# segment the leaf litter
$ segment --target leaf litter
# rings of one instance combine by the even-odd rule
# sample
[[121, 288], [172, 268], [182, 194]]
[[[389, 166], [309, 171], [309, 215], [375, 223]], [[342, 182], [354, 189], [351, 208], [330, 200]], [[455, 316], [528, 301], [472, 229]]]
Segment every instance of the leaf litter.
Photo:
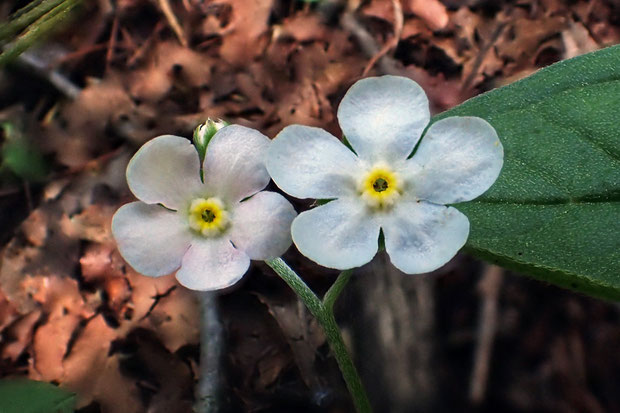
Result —
[[[199, 321], [196, 295], [177, 284], [172, 276], [153, 279], [136, 274], [120, 257], [110, 233], [111, 216], [121, 204], [132, 200], [123, 174], [132, 151], [152, 137], [169, 133], [190, 136], [193, 128], [210, 116], [256, 128], [271, 137], [293, 122], [323, 127], [339, 135], [334, 111], [346, 90], [368, 68], [370, 76], [380, 74], [385, 66], [414, 79], [426, 89], [436, 111], [447, 109], [478, 93], [517, 80], [550, 63], [620, 41], [620, 8], [612, 1], [521, 0], [510, 2], [415, 0], [326, 1], [316, 4], [282, 0], [176, 1], [167, 12], [156, 2], [139, 0], [89, 2], [71, 27], [48, 41], [46, 54], [33, 51], [47, 70], [37, 77], [22, 69], [1, 73], [1, 119], [23, 127], [23, 133], [53, 168], [42, 183], [26, 184], [1, 171], [0, 223], [8, 229], [0, 255], [0, 373], [54, 382], [79, 394], [78, 407], [106, 412], [190, 411], [198, 361]], [[349, 408], [343, 383], [327, 351], [321, 330], [285, 287], [258, 264], [237, 289], [221, 297], [227, 338], [225, 380], [230, 395], [229, 410], [269, 411], [288, 406], [312, 410], [312, 405], [329, 406], [332, 411]], [[505, 392], [505, 402], [527, 409], [531, 384], [549, 383], [544, 377], [578, 377], [568, 384], [578, 389], [585, 377], [579, 359], [583, 329], [554, 337], [554, 356], [545, 355], [552, 376], [523, 375], [516, 385]], [[594, 395], [587, 390], [583, 398], [566, 398], [561, 406], [563, 411], [596, 410], [614, 392], [604, 387]], [[327, 288], [334, 274], [324, 273], [291, 251], [288, 258], [319, 291]], [[63, 97], [47, 79], [53, 74], [63, 76], [82, 91], [74, 99]], [[583, 311], [595, 311], [601, 321], [612, 311], [590, 301], [562, 298]], [[451, 315], [438, 316], [446, 323], [467, 329], [463, 313], [471, 303]], [[514, 311], [522, 284], [508, 285], [506, 312]], [[445, 295], [460, 289], [459, 270], [447, 280]], [[383, 55], [375, 55], [396, 35], [398, 44]], [[605, 324], [604, 342], [614, 344], [614, 329]], [[466, 396], [457, 391], [450, 399], [460, 406]], [[4, 218], [13, 210], [21, 211], [17, 222]], [[602, 364], [601, 370], [608, 381], [615, 374]], [[0, 7], [4, 17], [17, 3]], [[33, 89], [22, 88], [35, 77]], [[537, 329], [524, 338], [534, 341]], [[344, 24], [350, 16], [358, 25]], [[172, 27], [175, 18], [181, 30]]]

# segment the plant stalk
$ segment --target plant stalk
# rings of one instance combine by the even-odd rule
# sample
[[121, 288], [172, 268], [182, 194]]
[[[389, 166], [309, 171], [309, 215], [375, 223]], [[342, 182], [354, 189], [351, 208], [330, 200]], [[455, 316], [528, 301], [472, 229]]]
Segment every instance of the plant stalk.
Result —
[[324, 301], [320, 300], [316, 295], [294, 271], [280, 258], [265, 261], [294, 291], [317, 320], [324, 331], [330, 348], [334, 355], [358, 413], [368, 413], [372, 412], [370, 403], [363, 385], [342, 338], [340, 331], [333, 314], [333, 306], [336, 299], [342, 291], [352, 274], [350, 270], [342, 272], [332, 287], [326, 293]]
[[199, 381], [196, 390], [196, 404], [195, 408], [197, 413], [217, 413], [220, 409], [220, 378], [219, 374], [221, 361], [223, 341], [223, 327], [220, 320], [217, 302], [217, 292], [208, 291], [199, 293], [201, 322], [200, 327], [200, 366], [199, 370], [200, 374]]

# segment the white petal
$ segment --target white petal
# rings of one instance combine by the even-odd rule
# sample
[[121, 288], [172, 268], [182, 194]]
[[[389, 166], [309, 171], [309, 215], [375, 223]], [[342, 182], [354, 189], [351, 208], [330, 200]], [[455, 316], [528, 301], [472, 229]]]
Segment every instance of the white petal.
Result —
[[454, 208], [442, 206], [422, 201], [418, 202], [398, 202], [391, 214], [382, 221], [382, 229], [384, 233], [386, 250], [394, 266], [408, 274], [414, 274], [430, 272], [446, 264], [460, 249], [466, 242], [469, 232], [469, 222], [467, 217]]
[[394, 76], [384, 76], [363, 79], [355, 83], [348, 91], [340, 104], [338, 111], [338, 117], [341, 128], [346, 137], [361, 159], [373, 162], [380, 161], [390, 162], [406, 159], [421, 136], [430, 119], [429, 102], [423, 90], [416, 82], [407, 78]]
[[118, 245], [119, 251], [125, 260], [139, 273], [150, 276], [160, 276], [168, 274], [179, 268], [183, 256], [189, 247], [191, 235], [187, 227], [183, 224], [182, 219], [176, 212], [170, 211], [159, 205], [149, 205], [142, 202], [134, 202], [122, 206], [115, 214], [112, 221], [112, 231]]
[[264, 164], [266, 154], [270, 141], [267, 137], [256, 130], [238, 125], [231, 125], [221, 129], [214, 135], [207, 148], [204, 164], [204, 177], [205, 183], [214, 196], [220, 197], [230, 203], [235, 203], [263, 189], [268, 184], [270, 179]]
[[356, 179], [361, 173], [358, 159], [355, 154], [336, 138], [322, 129], [298, 125], [292, 125], [283, 129], [273, 141], [268, 153], [266, 165], [273, 180], [284, 192], [299, 198], [315, 198], [319, 199], [334, 198], [352, 193], [356, 188]]
[[240, 203], [233, 212], [232, 228], [230, 237], [235, 247], [244, 252], [252, 259], [257, 260], [279, 257], [289, 248], [292, 242], [290, 232], [291, 223], [297, 214], [291, 204], [280, 194], [265, 191], [260, 192], [249, 199]]
[[302, 254], [319, 264], [323, 266], [342, 270], [361, 266], [369, 262], [374, 256], [378, 249], [379, 224], [373, 215], [369, 213], [359, 199], [349, 198], [333, 200], [325, 205], [301, 213], [293, 222], [291, 231], [294, 243]]
[[231, 286], [241, 279], [249, 267], [250, 261], [248, 256], [234, 247], [227, 238], [194, 238], [190, 248], [183, 258], [182, 265], [176, 275], [178, 281], [186, 287], [193, 290], [206, 291], [218, 290]]
[[406, 169], [403, 173], [408, 186], [416, 197], [440, 204], [447, 204], [468, 201], [480, 196], [496, 181], [503, 164], [503, 148], [493, 127], [483, 119], [475, 117], [449, 117], [434, 123], [427, 132], [413, 157], [407, 161]]
[[199, 191], [202, 186], [200, 179], [200, 164], [198, 154], [191, 142], [185, 138], [169, 135], [165, 135], [153, 139], [142, 146], [129, 162], [127, 169], [127, 179], [129, 187], [136, 197], [147, 204], [163, 203], [166, 207], [176, 210], [188, 201], [188, 197]]

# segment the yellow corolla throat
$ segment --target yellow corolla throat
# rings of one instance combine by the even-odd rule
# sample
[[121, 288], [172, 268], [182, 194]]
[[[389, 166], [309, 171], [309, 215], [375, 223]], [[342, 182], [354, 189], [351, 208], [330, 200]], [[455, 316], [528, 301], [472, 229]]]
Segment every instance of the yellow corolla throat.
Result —
[[225, 210], [224, 205], [218, 198], [198, 198], [193, 200], [189, 208], [189, 226], [194, 230], [205, 236], [214, 236], [223, 232], [229, 224], [229, 219], [228, 212]]
[[401, 181], [397, 173], [385, 166], [380, 165], [374, 167], [366, 174], [362, 180], [359, 188], [363, 199], [367, 202], [369, 206], [377, 208], [390, 207], [400, 197], [402, 190], [402, 186]]

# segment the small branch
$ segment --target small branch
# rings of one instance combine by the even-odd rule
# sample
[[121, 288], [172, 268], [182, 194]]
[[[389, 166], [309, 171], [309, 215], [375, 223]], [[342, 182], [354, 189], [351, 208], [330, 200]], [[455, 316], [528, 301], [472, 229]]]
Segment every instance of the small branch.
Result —
[[170, 5], [169, 0], [158, 0], [159, 5], [170, 26], [171, 27], [182, 46], [187, 47], [188, 45], [183, 29], [180, 24], [172, 9]]
[[392, 0], [392, 3], [394, 11], [394, 31], [393, 36], [381, 49], [381, 50], [374, 55], [367, 64], [363, 72], [362, 77], [366, 77], [368, 73], [377, 62], [380, 59], [387, 55], [392, 50], [396, 48], [400, 40], [404, 23], [404, 19], [400, 0]]
[[219, 374], [221, 361], [223, 342], [223, 327], [220, 320], [216, 292], [200, 292], [200, 303], [201, 324], [200, 335], [200, 376], [196, 391], [196, 404], [195, 408], [197, 413], [217, 413], [220, 409], [220, 378]]
[[48, 82], [59, 91], [72, 100], [75, 100], [81, 92], [81, 88], [74, 83], [68, 78], [56, 70], [51, 69], [47, 63], [43, 61], [36, 55], [29, 51], [25, 51], [16, 58], [16, 63], [31, 71], [35, 74]]
[[106, 54], [106, 71], [109, 71], [110, 65], [113, 60], [116, 46], [116, 39], [118, 34], [119, 24], [119, 20], [117, 11], [115, 9], [113, 18], [111, 31]]
[[[341, 24], [345, 30], [351, 33], [358, 43], [363, 52], [368, 58], [372, 58], [380, 52], [380, 48], [375, 40], [360, 22], [356, 18], [352, 11], [347, 11], [342, 15]], [[398, 68], [397, 62], [392, 58], [386, 55], [378, 57], [378, 65], [381, 73], [386, 74], [398, 75], [402, 73]]]
[[479, 283], [479, 292], [483, 301], [479, 321], [477, 340], [477, 346], [474, 358], [474, 365], [470, 382], [470, 400], [475, 404], [479, 404], [484, 400], [488, 379], [492, 347], [497, 327], [498, 309], [498, 298], [503, 278], [503, 269], [494, 265], [488, 265]]
[[470, 72], [466, 78], [463, 82], [461, 89], [462, 92], [466, 92], [470, 90], [473, 86], [474, 81], [487, 54], [498, 40], [504, 29], [508, 24], [508, 22], [499, 22], [496, 27], [487, 43], [482, 47], [481, 47], [477, 56], [473, 64]]

